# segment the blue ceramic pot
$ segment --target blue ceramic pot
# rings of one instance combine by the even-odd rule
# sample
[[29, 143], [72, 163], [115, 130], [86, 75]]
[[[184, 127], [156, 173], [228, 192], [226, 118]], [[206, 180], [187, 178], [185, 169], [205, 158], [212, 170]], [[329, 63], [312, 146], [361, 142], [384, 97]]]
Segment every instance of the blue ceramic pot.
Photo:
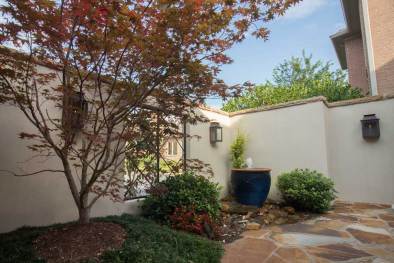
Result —
[[270, 169], [232, 169], [231, 178], [234, 195], [237, 202], [244, 205], [249, 205], [259, 207], [261, 207], [266, 200], [269, 192], [270, 191], [271, 181]]

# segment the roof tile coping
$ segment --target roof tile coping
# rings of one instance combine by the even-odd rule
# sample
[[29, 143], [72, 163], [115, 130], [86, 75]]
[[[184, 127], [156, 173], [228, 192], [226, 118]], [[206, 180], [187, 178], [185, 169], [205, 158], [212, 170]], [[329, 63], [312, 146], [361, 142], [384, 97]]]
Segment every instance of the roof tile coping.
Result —
[[299, 100], [282, 103], [273, 105], [263, 106], [256, 108], [248, 109], [232, 112], [225, 112], [225, 111], [209, 107], [204, 105], [200, 106], [200, 109], [216, 113], [230, 117], [252, 113], [255, 113], [267, 111], [279, 109], [296, 106], [313, 103], [319, 102], [323, 102], [327, 108], [331, 108], [347, 106], [378, 101], [392, 99], [394, 99], [394, 93], [389, 93], [382, 95], [370, 96], [362, 98], [341, 101], [333, 102], [328, 102], [324, 96], [319, 96], [306, 99]]

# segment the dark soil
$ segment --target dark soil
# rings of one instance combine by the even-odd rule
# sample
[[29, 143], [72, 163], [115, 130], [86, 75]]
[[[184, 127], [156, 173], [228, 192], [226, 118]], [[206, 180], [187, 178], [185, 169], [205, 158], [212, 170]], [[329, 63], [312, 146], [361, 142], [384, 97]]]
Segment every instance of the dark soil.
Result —
[[49, 229], [45, 234], [41, 235], [33, 242], [36, 253], [38, 257], [44, 259], [48, 262], [77, 262], [88, 259], [98, 261], [98, 259], [102, 253], [109, 250], [120, 249], [126, 237], [126, 232], [123, 227], [118, 224], [107, 222], [94, 222], [87, 224], [78, 224], [68, 225], [61, 228], [53, 229]]

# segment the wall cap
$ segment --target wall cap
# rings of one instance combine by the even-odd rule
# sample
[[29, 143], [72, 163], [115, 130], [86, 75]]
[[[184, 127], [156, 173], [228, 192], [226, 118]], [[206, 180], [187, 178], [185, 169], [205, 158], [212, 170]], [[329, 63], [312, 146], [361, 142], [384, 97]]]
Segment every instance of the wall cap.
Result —
[[201, 105], [199, 108], [203, 110], [212, 112], [220, 114], [225, 116], [232, 117], [251, 113], [255, 113], [274, 110], [279, 109], [296, 106], [313, 103], [320, 102], [324, 103], [327, 108], [332, 108], [348, 106], [379, 101], [394, 99], [394, 93], [389, 93], [381, 95], [371, 96], [361, 98], [341, 101], [335, 102], [328, 102], [324, 96], [319, 96], [306, 99], [299, 100], [293, 101], [272, 105], [249, 109], [242, 110], [233, 112], [227, 112], [204, 105]]

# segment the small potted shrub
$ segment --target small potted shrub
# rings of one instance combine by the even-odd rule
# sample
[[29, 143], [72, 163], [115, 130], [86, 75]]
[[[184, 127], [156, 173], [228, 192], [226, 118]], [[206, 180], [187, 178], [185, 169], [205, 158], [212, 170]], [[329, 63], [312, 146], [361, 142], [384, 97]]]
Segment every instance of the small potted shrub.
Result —
[[335, 198], [334, 182], [329, 178], [320, 173], [306, 169], [297, 169], [283, 174], [278, 177], [278, 188], [285, 202], [297, 209], [317, 213], [321, 213], [330, 209], [331, 205]]
[[232, 161], [231, 179], [234, 197], [238, 203], [246, 205], [261, 207], [266, 200], [270, 189], [271, 183], [270, 169], [260, 169], [248, 167], [246, 165], [244, 155], [246, 140], [245, 136], [239, 133], [231, 146], [231, 163]]

